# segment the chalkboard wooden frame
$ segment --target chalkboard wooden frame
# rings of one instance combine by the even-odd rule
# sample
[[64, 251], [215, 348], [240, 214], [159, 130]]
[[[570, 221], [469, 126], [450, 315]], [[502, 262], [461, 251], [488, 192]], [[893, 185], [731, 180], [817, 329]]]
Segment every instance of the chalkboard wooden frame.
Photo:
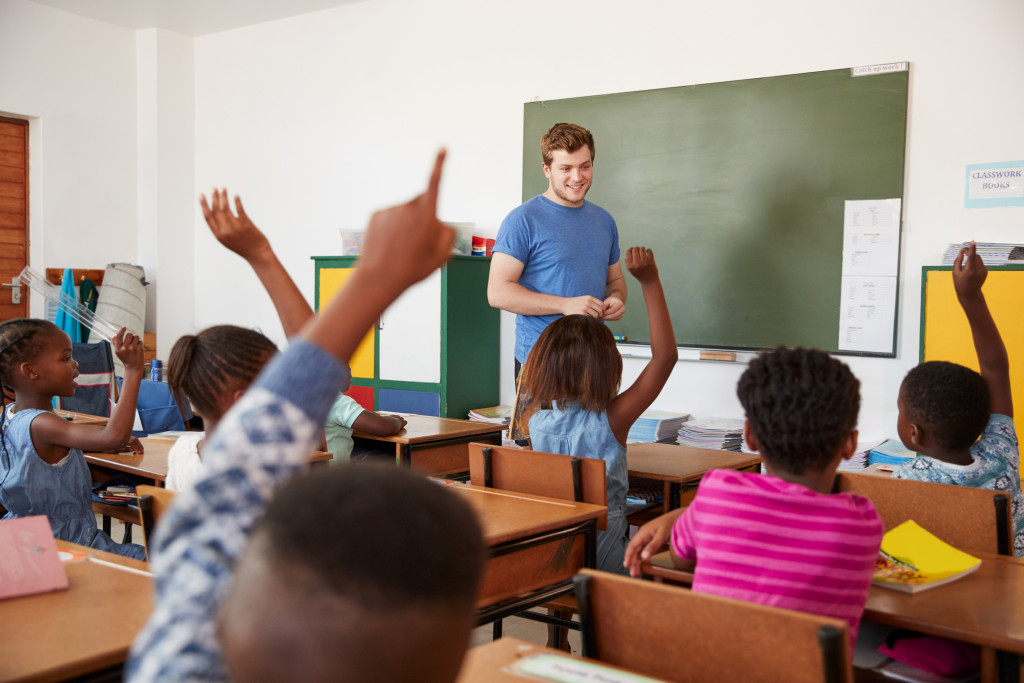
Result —
[[[860, 77], [845, 69], [530, 103], [524, 104], [523, 201], [543, 192], [548, 184], [540, 168], [539, 138], [554, 123], [565, 121], [581, 124], [594, 134], [596, 151], [594, 182], [587, 199], [609, 210], [618, 223], [621, 249], [640, 243], [654, 249], [665, 288], [680, 347], [756, 350], [778, 346], [810, 346], [848, 355], [895, 357], [898, 315], [894, 314], [892, 347], [886, 353], [863, 353], [838, 350], [844, 214], [845, 200], [903, 198], [909, 69]], [[648, 344], [647, 312], [635, 280], [626, 275], [631, 288], [626, 317], [608, 326], [630, 344]]]

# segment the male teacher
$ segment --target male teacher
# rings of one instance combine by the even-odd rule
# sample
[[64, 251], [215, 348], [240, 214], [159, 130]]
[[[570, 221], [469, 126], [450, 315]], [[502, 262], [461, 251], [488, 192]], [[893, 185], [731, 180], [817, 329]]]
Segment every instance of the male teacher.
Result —
[[488, 284], [488, 300], [490, 305], [516, 314], [515, 374], [516, 378], [534, 343], [547, 325], [562, 315], [580, 314], [607, 320], [618, 320], [624, 315], [627, 287], [619, 262], [620, 255], [616, 223], [607, 211], [584, 199], [593, 181], [594, 139], [589, 131], [575, 124], [557, 123], [541, 138], [542, 169], [549, 182], [547, 190], [511, 211], [502, 223], [493, 249]]

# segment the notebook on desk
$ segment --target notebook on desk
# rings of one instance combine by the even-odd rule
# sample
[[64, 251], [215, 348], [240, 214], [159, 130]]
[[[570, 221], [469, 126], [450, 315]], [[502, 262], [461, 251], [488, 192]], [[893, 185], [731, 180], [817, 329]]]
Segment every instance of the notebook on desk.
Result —
[[0, 599], [16, 597], [44, 592], [67, 589], [68, 581], [47, 517], [40, 515], [0, 521]]

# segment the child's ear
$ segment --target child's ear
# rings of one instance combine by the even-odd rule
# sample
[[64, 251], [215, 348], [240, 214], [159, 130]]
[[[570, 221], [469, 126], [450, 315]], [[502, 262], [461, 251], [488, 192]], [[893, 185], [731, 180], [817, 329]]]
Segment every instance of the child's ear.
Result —
[[744, 420], [744, 430], [743, 428], [744, 439], [751, 450], [758, 452], [760, 452], [760, 446], [751, 426], [749, 420]]
[[930, 436], [922, 426], [918, 424], [910, 422], [907, 426], [907, 435], [910, 442], [903, 444], [910, 450], [918, 452], [922, 452], [926, 446]]
[[26, 378], [30, 380], [34, 380], [38, 378], [38, 374], [31, 362], [24, 362], [18, 365], [18, 371]]
[[851, 459], [856, 452], [859, 433], [856, 429], [851, 431], [851, 432], [841, 445], [840, 452], [842, 461]]

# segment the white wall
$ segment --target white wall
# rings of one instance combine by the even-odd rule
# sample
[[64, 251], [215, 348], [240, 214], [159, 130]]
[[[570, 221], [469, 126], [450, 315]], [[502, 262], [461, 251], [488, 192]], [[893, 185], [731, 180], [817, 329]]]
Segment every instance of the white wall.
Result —
[[30, 120], [30, 263], [38, 272], [47, 267], [101, 268], [111, 261], [135, 261], [137, 250], [136, 187], [135, 31], [85, 19], [24, 0], [0, 0], [0, 112]]
[[[910, 60], [911, 64], [898, 358], [848, 360], [863, 383], [862, 434], [879, 437], [894, 434], [896, 389], [917, 356], [921, 267], [937, 263], [947, 242], [965, 240], [1020, 241], [1024, 208], [963, 209], [964, 165], [1024, 158], [1024, 132], [1017, 122], [1023, 109], [1024, 5], [1017, 0], [979, 0], [969, 5], [951, 0], [864, 1], [856, 4], [800, 0], [682, 3], [665, 0], [595, 0], [583, 6], [527, 0], [498, 4], [468, 0], [371, 0], [337, 9], [197, 38], [194, 42], [195, 190], [206, 191], [215, 184], [241, 194], [253, 219], [263, 228], [310, 301], [313, 291], [312, 254], [338, 253], [338, 230], [362, 228], [371, 210], [402, 200], [422, 189], [434, 151], [442, 143], [450, 149], [440, 210], [443, 219], [474, 222], [493, 233], [506, 212], [520, 201], [522, 106], [524, 102]], [[51, 116], [63, 143], [105, 148], [114, 141], [118, 158], [135, 157], [134, 143], [109, 134], [75, 140], [89, 114], [72, 112], [65, 101], [86, 95], [128, 128], [135, 127], [132, 33], [36, 7], [22, 0], [0, 0], [0, 110]], [[271, 305], [240, 259], [223, 251], [208, 234], [193, 199], [177, 207], [178, 192], [167, 189], [159, 206], [192, 216], [195, 257], [194, 320], [186, 320], [188, 304], [167, 324], [182, 328], [225, 322], [256, 325], [278, 340], [283, 336]], [[100, 173], [63, 150], [46, 190], [47, 239], [70, 244], [56, 217], [102, 217], [124, 232], [136, 210], [124, 168], [104, 153]], [[656, 406], [706, 415], [741, 416], [732, 388], [743, 367], [681, 361]], [[511, 402], [512, 324], [503, 318], [503, 401]], [[93, 253], [89, 243], [77, 240], [52, 257]], [[631, 381], [643, 365], [627, 359], [625, 382]], [[20, 77], [7, 68], [12, 58], [28, 67]], [[101, 184], [100, 200], [79, 189]], [[49, 192], [70, 193], [73, 201], [55, 201]], [[174, 61], [181, 69], [185, 50], [176, 48]], [[170, 139], [183, 142], [189, 135], [179, 130]]]
[[[895, 433], [895, 397], [903, 374], [917, 362], [921, 265], [937, 263], [948, 241], [1021, 239], [1022, 208], [965, 210], [962, 201], [966, 163], [1024, 159], [1024, 132], [1015, 122], [1024, 107], [1020, 68], [1024, 65], [1024, 5], [1013, 0], [985, 0], [967, 5], [952, 0], [843, 3], [809, 1], [704, 3], [595, 1], [581, 6], [529, 0], [497, 4], [463, 0], [424, 2], [379, 0], [197, 39], [197, 177], [202, 187], [219, 182], [243, 193], [252, 214], [282, 252], [282, 259], [311, 299], [313, 283], [308, 255], [337, 253], [337, 230], [362, 226], [369, 210], [406, 198], [422, 186], [433, 150], [442, 143], [450, 149], [441, 205], [442, 219], [474, 221], [492, 231], [520, 198], [522, 108], [523, 102], [792, 73], [907, 60], [911, 68], [898, 357], [894, 359], [848, 359], [863, 384], [862, 434], [879, 437]], [[256, 308], [264, 329], [275, 327], [269, 303], [247, 293], [258, 285], [243, 268], [213, 269], [219, 255], [197, 238], [197, 321], [248, 320]], [[743, 366], [681, 361], [656, 406], [700, 415], [742, 416], [733, 388]], [[511, 402], [512, 324], [503, 318], [503, 401]], [[631, 382], [643, 363], [627, 359], [624, 382]], [[245, 283], [241, 291], [227, 291], [233, 282]], [[219, 297], [203, 297], [205, 291], [225, 292]]]

